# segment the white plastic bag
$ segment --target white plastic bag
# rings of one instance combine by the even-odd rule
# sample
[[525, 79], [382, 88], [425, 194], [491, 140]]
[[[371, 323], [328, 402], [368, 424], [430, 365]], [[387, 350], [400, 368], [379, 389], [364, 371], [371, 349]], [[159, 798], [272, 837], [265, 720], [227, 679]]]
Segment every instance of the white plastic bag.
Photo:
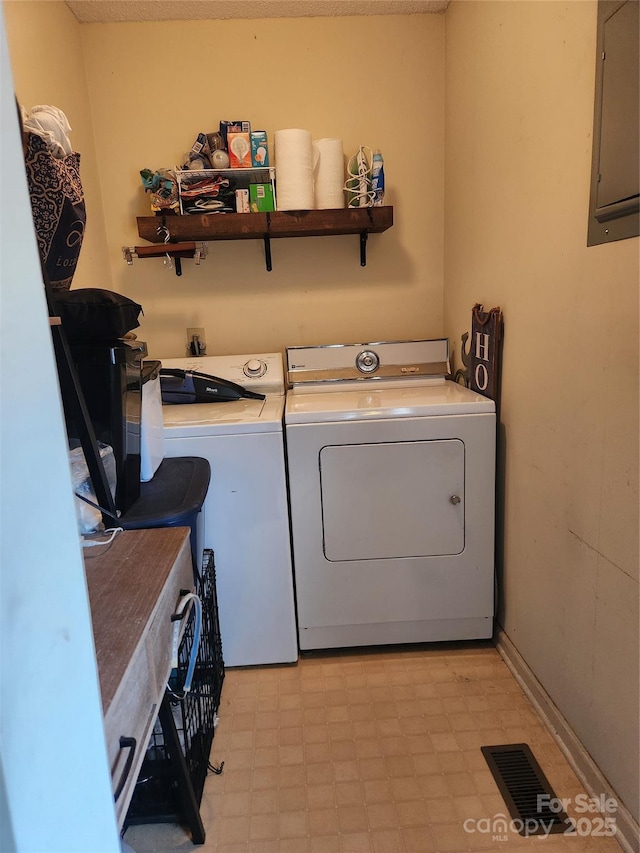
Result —
[[[69, 450], [69, 456], [74, 494], [79, 495], [96, 504], [97, 500], [90, 477], [82, 446]], [[104, 527], [101, 511], [75, 496], [75, 505], [79, 531], [80, 535], [102, 531]], [[115, 497], [116, 477], [115, 458], [112, 447], [98, 442], [98, 446], [111, 494]]]

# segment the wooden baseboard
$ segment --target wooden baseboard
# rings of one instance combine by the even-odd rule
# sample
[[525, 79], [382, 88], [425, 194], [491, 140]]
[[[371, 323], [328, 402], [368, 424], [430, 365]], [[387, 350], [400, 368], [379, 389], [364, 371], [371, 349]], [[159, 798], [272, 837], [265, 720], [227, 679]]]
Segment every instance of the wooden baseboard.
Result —
[[598, 796], [603, 793], [607, 796], [615, 797], [619, 804], [615, 817], [617, 826], [616, 839], [625, 853], [637, 853], [640, 849], [640, 827], [628, 810], [620, 801], [619, 797], [593, 760], [567, 721], [556, 706], [509, 638], [503, 631], [499, 630], [494, 637], [495, 647], [536, 710], [590, 796]]

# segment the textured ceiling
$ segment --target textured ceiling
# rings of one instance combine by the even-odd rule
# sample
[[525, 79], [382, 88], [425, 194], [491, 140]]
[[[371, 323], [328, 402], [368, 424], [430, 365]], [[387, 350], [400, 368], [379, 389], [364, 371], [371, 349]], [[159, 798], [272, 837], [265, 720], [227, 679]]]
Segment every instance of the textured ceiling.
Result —
[[66, 0], [68, 6], [78, 21], [82, 23], [138, 21], [193, 20], [240, 18], [301, 17], [365, 15], [415, 14], [444, 12], [451, 0]]

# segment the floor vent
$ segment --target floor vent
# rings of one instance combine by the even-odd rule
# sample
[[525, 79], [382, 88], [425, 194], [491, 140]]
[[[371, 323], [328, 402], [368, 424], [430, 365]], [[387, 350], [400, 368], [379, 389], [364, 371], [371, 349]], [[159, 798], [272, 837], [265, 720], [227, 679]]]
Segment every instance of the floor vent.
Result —
[[562, 809], [554, 792], [527, 744], [507, 744], [495, 746], [482, 746], [481, 750], [484, 756], [506, 804], [512, 820], [512, 828], [524, 836], [544, 835], [568, 831], [572, 825]]

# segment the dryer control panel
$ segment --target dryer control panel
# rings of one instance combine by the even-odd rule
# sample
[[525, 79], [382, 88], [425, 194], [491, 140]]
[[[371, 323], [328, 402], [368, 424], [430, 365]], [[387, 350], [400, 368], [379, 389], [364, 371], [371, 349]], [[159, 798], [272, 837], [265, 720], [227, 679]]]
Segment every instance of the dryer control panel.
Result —
[[390, 379], [425, 378], [438, 378], [442, 381], [450, 374], [449, 345], [448, 338], [430, 340], [330, 345], [287, 348], [287, 380], [293, 386], [308, 383], [333, 382], [360, 380], [368, 381]]

